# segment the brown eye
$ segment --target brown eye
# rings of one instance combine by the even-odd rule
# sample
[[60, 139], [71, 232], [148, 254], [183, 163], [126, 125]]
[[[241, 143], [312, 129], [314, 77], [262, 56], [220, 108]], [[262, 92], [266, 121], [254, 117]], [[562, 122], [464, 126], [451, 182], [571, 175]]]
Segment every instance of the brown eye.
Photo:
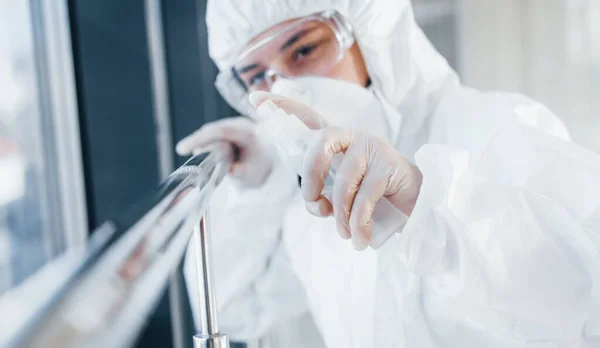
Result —
[[295, 60], [298, 59], [305, 57], [309, 55], [315, 50], [316, 46], [317, 45], [306, 45], [308, 46], [303, 46], [295, 50], [294, 54], [294, 58]]

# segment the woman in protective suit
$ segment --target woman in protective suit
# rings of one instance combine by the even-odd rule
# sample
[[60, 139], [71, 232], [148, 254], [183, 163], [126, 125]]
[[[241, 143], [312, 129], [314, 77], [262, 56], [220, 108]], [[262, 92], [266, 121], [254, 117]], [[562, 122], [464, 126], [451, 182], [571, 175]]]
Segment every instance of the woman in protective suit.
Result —
[[[294, 172], [283, 163], [269, 141], [256, 130], [256, 123], [245, 117], [232, 118], [208, 124], [178, 144], [178, 152], [186, 155], [216, 140], [226, 140], [240, 147], [240, 160], [230, 168], [230, 176], [221, 185], [212, 204], [217, 292], [222, 330], [240, 341], [260, 340], [272, 347], [600, 347], [600, 236], [600, 161], [597, 155], [569, 143], [566, 128], [548, 109], [522, 95], [503, 93], [484, 93], [465, 87], [415, 23], [409, 0], [305, 0], [217, 0], [208, 2], [207, 17], [210, 53], [220, 70], [216, 84], [224, 98], [243, 115], [255, 115], [254, 107], [268, 99], [322, 133], [304, 172], [301, 190]], [[378, 250], [367, 249], [357, 254], [345, 239], [351, 239], [353, 248], [364, 250], [373, 233], [368, 222], [376, 199], [387, 199], [406, 215], [405, 227]], [[338, 170], [331, 202], [319, 195], [331, 156], [344, 152], [351, 161]]]

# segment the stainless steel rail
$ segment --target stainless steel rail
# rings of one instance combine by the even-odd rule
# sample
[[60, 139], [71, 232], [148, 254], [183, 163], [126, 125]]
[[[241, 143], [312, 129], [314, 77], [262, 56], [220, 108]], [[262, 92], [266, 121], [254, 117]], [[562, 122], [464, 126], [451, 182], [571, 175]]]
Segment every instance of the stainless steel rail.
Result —
[[[0, 347], [128, 347], [133, 344], [154, 308], [172, 272], [180, 263], [192, 236], [197, 260], [200, 299], [205, 298], [199, 309], [202, 320], [201, 330], [193, 339], [195, 347], [228, 348], [227, 337], [218, 331], [216, 303], [212, 287], [210, 247], [207, 215], [207, 208], [212, 194], [226, 173], [227, 162], [233, 157], [230, 145], [218, 143], [210, 152], [194, 157], [168, 177], [159, 187], [157, 191], [121, 220], [110, 221], [98, 229], [87, 248], [68, 255], [46, 269], [63, 276], [41, 275], [13, 291], [0, 301], [0, 312], [9, 309], [17, 315], [14, 323], [0, 334]], [[38, 303], [26, 305], [35, 296]]]
[[210, 249], [209, 223], [208, 212], [206, 212], [199, 225], [197, 225], [193, 236], [193, 240], [196, 259], [196, 269], [198, 273], [197, 277], [199, 280], [199, 308], [201, 329], [199, 334], [194, 337], [194, 348], [225, 348], [229, 347], [227, 336], [219, 332], [217, 316], [217, 306], [213, 288], [212, 271], [212, 263]]

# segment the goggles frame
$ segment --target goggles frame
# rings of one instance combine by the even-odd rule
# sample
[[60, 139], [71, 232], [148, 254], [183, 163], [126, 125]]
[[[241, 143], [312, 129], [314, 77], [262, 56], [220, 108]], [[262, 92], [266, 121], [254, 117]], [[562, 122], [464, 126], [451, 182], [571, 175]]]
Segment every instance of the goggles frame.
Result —
[[[276, 32], [241, 50], [237, 55], [236, 62], [246, 57], [256, 50], [280, 35], [300, 25], [310, 21], [319, 21], [328, 25], [332, 30], [339, 45], [340, 51], [337, 61], [338, 62], [342, 59], [345, 53], [355, 42], [353, 29], [349, 22], [336, 10], [327, 10], [299, 18]], [[224, 99], [241, 114], [247, 114], [252, 113], [253, 109], [248, 100], [247, 96], [249, 91], [246, 86], [237, 73], [234, 66], [223, 70], [217, 75], [215, 86]], [[267, 69], [266, 75], [273, 75], [277, 73], [271, 69]]]

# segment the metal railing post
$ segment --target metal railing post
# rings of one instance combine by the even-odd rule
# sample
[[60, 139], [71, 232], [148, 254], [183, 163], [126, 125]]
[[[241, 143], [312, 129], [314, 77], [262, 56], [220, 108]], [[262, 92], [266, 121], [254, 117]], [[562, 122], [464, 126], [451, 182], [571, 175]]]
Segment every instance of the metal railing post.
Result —
[[198, 281], [199, 301], [200, 332], [194, 336], [194, 348], [229, 348], [229, 344], [227, 336], [219, 331], [217, 313], [217, 305], [213, 287], [211, 249], [209, 229], [209, 214], [208, 207], [200, 223], [195, 226], [194, 232], [192, 237], [194, 245], [194, 250], [196, 262], [196, 268]]

